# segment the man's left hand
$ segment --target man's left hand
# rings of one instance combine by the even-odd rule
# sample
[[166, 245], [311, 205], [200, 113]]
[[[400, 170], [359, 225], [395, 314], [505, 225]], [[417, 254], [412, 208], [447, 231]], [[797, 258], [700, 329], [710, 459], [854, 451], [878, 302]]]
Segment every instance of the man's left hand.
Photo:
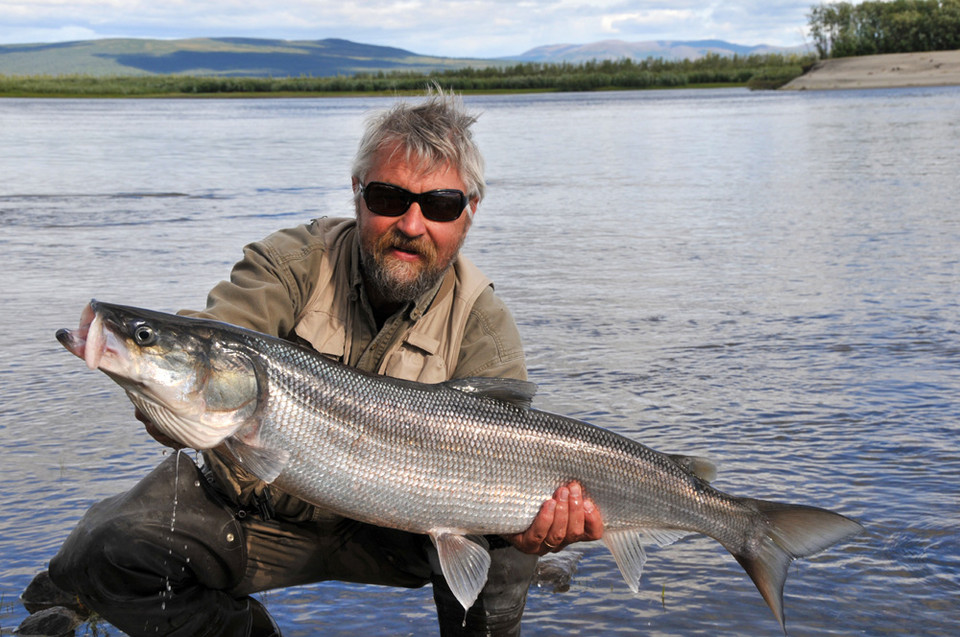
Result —
[[558, 488], [553, 497], [545, 502], [531, 525], [524, 533], [504, 537], [519, 550], [525, 553], [541, 555], [551, 552], [556, 552], [575, 542], [597, 540], [603, 536], [603, 523], [601, 514], [592, 501], [584, 497], [581, 485], [576, 481]]

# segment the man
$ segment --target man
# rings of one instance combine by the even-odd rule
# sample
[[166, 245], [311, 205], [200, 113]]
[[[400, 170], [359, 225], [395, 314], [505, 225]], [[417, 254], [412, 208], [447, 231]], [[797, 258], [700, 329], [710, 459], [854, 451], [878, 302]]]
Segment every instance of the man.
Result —
[[[180, 454], [173, 455], [130, 491], [93, 506], [50, 564], [52, 580], [129, 635], [280, 635], [271, 618], [251, 593], [327, 579], [416, 588], [432, 582], [443, 635], [519, 635], [520, 618], [538, 555], [603, 534], [600, 514], [575, 483], [557, 490], [526, 532], [507, 538], [487, 537], [492, 560], [487, 584], [466, 616], [440, 574], [436, 553], [427, 537], [347, 520], [276, 491], [214, 451], [206, 453], [202, 470]], [[436, 92], [419, 106], [400, 104], [369, 122], [354, 164], [352, 182], [356, 205], [356, 219], [324, 219], [280, 232], [248, 247], [229, 278], [212, 289], [205, 311], [190, 314], [222, 320], [304, 343], [324, 354], [368, 371], [429, 383], [471, 376], [526, 377], [518, 329], [487, 278], [459, 253], [484, 193], [483, 162], [469, 129], [476, 119], [464, 112], [458, 99]], [[154, 437], [170, 445], [144, 417], [138, 414]]]

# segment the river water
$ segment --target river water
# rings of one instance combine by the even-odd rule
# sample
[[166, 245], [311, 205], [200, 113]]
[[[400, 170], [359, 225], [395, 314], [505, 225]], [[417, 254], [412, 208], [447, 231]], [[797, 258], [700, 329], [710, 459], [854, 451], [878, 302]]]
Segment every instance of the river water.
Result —
[[[790, 568], [784, 602], [791, 635], [947, 635], [960, 625], [960, 182], [960, 88], [791, 93], [708, 90], [469, 97], [467, 105], [482, 113], [476, 132], [487, 157], [489, 191], [464, 250], [494, 279], [520, 325], [541, 408], [576, 416], [635, 437], [656, 449], [709, 456], [719, 465], [718, 488], [736, 494], [825, 506], [862, 520], [866, 533]], [[16, 599], [91, 503], [127, 488], [162, 459], [164, 450], [145, 435], [118, 387], [64, 351], [53, 338], [57, 327], [74, 327], [90, 297], [163, 310], [202, 306], [207, 289], [228, 273], [243, 244], [312, 217], [350, 213], [349, 166], [364, 117], [390, 98], [274, 100], [0, 100], [0, 249], [4, 258], [0, 317], [0, 477], [5, 495], [0, 523], [0, 626], [5, 635], [26, 616]], [[651, 552], [639, 595], [630, 594], [605, 548], [587, 546], [568, 592], [534, 588], [524, 617], [527, 635], [778, 635], [780, 629], [741, 567], [712, 539], [694, 537]], [[346, 634], [436, 635], [431, 593], [326, 583], [263, 595], [287, 635]], [[119, 634], [101, 623], [97, 634]]]

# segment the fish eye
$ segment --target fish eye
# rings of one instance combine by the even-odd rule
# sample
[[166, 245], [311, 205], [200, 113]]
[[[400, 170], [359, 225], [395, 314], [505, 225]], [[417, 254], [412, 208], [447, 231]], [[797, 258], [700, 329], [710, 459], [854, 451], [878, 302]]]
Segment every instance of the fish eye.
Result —
[[133, 332], [133, 337], [136, 343], [141, 346], [149, 346], [156, 342], [157, 339], [157, 335], [154, 329], [150, 326], [145, 324], [137, 325]]

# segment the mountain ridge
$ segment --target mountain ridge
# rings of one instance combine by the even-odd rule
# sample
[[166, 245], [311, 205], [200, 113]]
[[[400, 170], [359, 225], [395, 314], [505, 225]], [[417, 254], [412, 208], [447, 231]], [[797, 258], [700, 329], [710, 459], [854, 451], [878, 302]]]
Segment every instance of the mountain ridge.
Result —
[[694, 59], [710, 53], [725, 55], [788, 51], [774, 47], [737, 45], [718, 40], [631, 42], [609, 40], [585, 44], [559, 44], [537, 47], [519, 55], [494, 58], [458, 58], [421, 55], [401, 48], [360, 43], [338, 38], [314, 40], [286, 40], [263, 38], [225, 37], [170, 40], [119, 38], [67, 42], [0, 45], [0, 75], [66, 75], [75, 74], [101, 76], [186, 75], [228, 77], [319, 77], [395, 71], [425, 72], [470, 67], [479, 68], [529, 62], [582, 62], [591, 60], [658, 57], [670, 60], [687, 58]]
[[745, 55], [775, 53], [804, 53], [808, 47], [804, 46], [788, 47], [776, 47], [763, 44], [757, 45], [741, 45], [715, 39], [684, 41], [686, 40], [662, 40], [630, 42], [622, 40], [612, 39], [582, 44], [552, 44], [533, 48], [511, 59], [535, 62], [584, 62], [596, 59], [617, 59], [630, 57], [635, 59], [656, 58], [663, 58], [667, 60], [696, 59], [708, 54], [729, 55]]

